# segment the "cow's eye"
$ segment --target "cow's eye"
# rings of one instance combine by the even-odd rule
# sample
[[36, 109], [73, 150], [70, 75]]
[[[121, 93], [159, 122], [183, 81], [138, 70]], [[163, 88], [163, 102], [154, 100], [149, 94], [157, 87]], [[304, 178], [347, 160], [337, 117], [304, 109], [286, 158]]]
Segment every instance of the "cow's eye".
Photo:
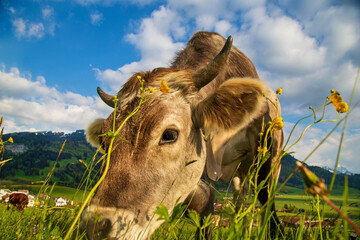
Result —
[[160, 141], [159, 144], [160, 145], [172, 143], [177, 141], [178, 135], [178, 131], [173, 129], [166, 129], [163, 133]]

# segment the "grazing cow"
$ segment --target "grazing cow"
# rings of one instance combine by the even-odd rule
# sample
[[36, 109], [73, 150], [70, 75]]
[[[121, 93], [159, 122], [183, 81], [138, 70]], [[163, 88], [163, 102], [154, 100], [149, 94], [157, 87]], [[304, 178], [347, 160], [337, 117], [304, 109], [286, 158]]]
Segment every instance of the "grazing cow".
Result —
[[[134, 108], [139, 105], [142, 94], [138, 77], [144, 80], [144, 89], [153, 88], [158, 89], [162, 81], [166, 82], [170, 89], [170, 93], [159, 92], [143, 104], [135, 116], [129, 119], [123, 126], [119, 134], [126, 142], [115, 139], [110, 160], [109, 171], [96, 193], [90, 205], [83, 214], [81, 226], [87, 230], [88, 238], [93, 239], [109, 238], [114, 239], [141, 239], [148, 238], [162, 222], [154, 215], [154, 211], [161, 202], [171, 211], [178, 202], [184, 202], [204, 216], [213, 211], [214, 189], [202, 180], [232, 182], [235, 199], [241, 199], [235, 203], [239, 207], [246, 192], [247, 185], [242, 183], [246, 177], [257, 153], [258, 142], [263, 122], [268, 122], [280, 115], [280, 107], [276, 108], [268, 99], [275, 103], [276, 94], [260, 79], [252, 62], [240, 51], [232, 45], [232, 37], [225, 39], [216, 33], [204, 32], [197, 32], [189, 41], [185, 49], [180, 52], [170, 68], [157, 68], [153, 70], [134, 74], [124, 85], [117, 95], [119, 100], [116, 113], [112, 113], [107, 119], [98, 119], [87, 128], [87, 138], [93, 145], [102, 147], [107, 152], [112, 138], [103, 135], [111, 130], [114, 121], [117, 129]], [[279, 155], [282, 143], [282, 130], [274, 131], [270, 158], [260, 169], [258, 179], [259, 183], [269, 174], [276, 178], [280, 163], [276, 160]], [[98, 92], [101, 98], [107, 105], [114, 107], [113, 96], [106, 94], [98, 87]], [[263, 205], [268, 199], [268, 193], [265, 187], [259, 194], [259, 200]], [[274, 222], [279, 222], [275, 212], [273, 211]], [[148, 92], [144, 97], [148, 98], [153, 94]], [[271, 167], [275, 165], [274, 169], [271, 173]], [[93, 219], [102, 219], [97, 222]]]
[[25, 207], [26, 206], [28, 205], [29, 201], [28, 195], [27, 195], [23, 193], [13, 193], [9, 195], [8, 208], [7, 207], [8, 211], [10, 208], [10, 204], [11, 204], [18, 208], [18, 210], [22, 211]]

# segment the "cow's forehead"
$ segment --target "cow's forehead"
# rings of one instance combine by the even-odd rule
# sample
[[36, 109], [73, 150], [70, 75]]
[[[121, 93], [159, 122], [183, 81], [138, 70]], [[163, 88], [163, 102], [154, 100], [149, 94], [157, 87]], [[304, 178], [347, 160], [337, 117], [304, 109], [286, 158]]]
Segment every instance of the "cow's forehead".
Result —
[[139, 76], [144, 82], [144, 89], [153, 88], [156, 92], [159, 88], [162, 81], [164, 81], [169, 87], [171, 92], [178, 92], [182, 93], [183, 97], [187, 98], [192, 96], [197, 90], [194, 85], [192, 79], [192, 70], [177, 70], [166, 68], [157, 68], [152, 71], [140, 72], [135, 74], [131, 77], [127, 81], [119, 92], [120, 100], [123, 106], [127, 103], [132, 101], [137, 98], [141, 97], [141, 93], [140, 89], [141, 85], [138, 78]]
[[[186, 129], [188, 135], [189, 127], [191, 124], [191, 104], [183, 95], [180, 91], [173, 91], [175, 92], [166, 93], [158, 92], [149, 100], [142, 105], [136, 114], [127, 121], [120, 132], [120, 137], [125, 138], [134, 147], [143, 149], [148, 142], [156, 142], [158, 137], [160, 136], [165, 129], [172, 128], [182, 131]], [[116, 128], [118, 128], [132, 111], [139, 105], [140, 100], [137, 96], [129, 102], [121, 101], [119, 111], [116, 112]], [[103, 133], [112, 130], [113, 119], [114, 113], [112, 113], [105, 122], [103, 129]], [[151, 97], [151, 93], [145, 96], [147, 97]]]

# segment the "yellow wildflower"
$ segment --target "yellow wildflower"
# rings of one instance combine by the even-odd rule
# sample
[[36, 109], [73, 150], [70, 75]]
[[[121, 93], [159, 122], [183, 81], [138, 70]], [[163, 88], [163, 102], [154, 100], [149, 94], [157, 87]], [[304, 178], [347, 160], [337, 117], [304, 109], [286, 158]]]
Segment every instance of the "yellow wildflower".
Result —
[[281, 95], [283, 90], [282, 88], [278, 88], [276, 91], [276, 94]]
[[169, 87], [167, 85], [163, 80], [160, 85], [160, 91], [164, 93], [169, 93], [170, 91]]
[[342, 98], [338, 92], [334, 90], [331, 90], [331, 94], [330, 99], [333, 105], [336, 106], [337, 103], [341, 103], [342, 102]]
[[40, 201], [37, 201], [33, 204], [36, 206], [40, 206]]
[[282, 117], [277, 117], [273, 120], [272, 125], [275, 130], [281, 130], [283, 127], [284, 126], [283, 119]]
[[150, 87], [149, 86], [148, 90], [150, 93], [154, 92], [154, 88]]
[[8, 140], [8, 142], [13, 143], [14, 143], [13, 138], [11, 136]]
[[347, 112], [349, 108], [347, 103], [345, 102], [339, 102], [341, 103], [337, 103], [335, 106], [335, 110], [340, 113], [342, 113]]

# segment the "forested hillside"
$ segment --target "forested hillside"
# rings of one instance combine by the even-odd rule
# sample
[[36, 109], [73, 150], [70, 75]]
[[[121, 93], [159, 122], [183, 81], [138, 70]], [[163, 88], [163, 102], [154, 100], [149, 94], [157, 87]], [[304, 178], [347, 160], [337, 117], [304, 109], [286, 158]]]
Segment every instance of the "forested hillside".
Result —
[[[286, 155], [288, 156], [284, 156], [281, 162], [282, 166], [281, 169], [281, 173], [279, 178], [279, 182], [284, 182], [286, 178], [290, 175], [297, 166], [296, 163], [297, 159], [290, 155]], [[320, 167], [314, 166], [309, 166], [305, 165], [320, 178], [324, 178], [326, 185], [330, 185], [333, 173]], [[287, 185], [295, 187], [303, 187], [304, 183], [302, 177], [299, 172], [296, 172], [290, 179], [287, 184]], [[360, 189], [360, 174], [356, 174], [352, 175], [348, 175], [348, 186], [353, 188]], [[344, 180], [345, 174], [339, 174], [336, 176], [335, 185], [344, 186]]]
[[[30, 133], [26, 132], [9, 134], [2, 138], [7, 139], [11, 136], [14, 141], [13, 145], [8, 143], [5, 147], [5, 152], [4, 159], [12, 158], [12, 161], [8, 162], [1, 168], [0, 175], [0, 179], [10, 180], [17, 183], [26, 183], [44, 180], [58, 158], [58, 162], [53, 173], [52, 182], [57, 182], [57, 184], [76, 187], [87, 168], [79, 160], [89, 163], [93, 156], [96, 150], [87, 143], [85, 137], [83, 130], [79, 130], [70, 134], [47, 132]], [[59, 157], [60, 150], [65, 140], [66, 142]]]

